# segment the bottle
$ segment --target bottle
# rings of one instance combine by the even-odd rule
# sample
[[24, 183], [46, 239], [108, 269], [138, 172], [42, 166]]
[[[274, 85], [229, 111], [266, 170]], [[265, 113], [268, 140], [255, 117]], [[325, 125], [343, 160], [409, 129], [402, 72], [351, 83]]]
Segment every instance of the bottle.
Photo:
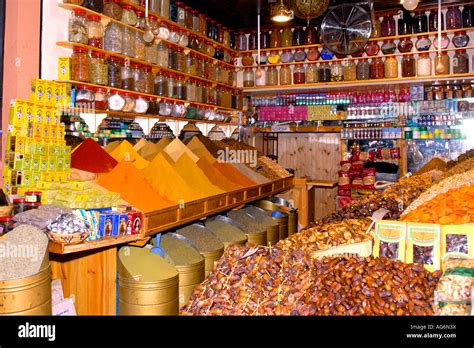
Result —
[[[432, 32], [438, 31], [438, 10], [436, 9], [434, 9], [430, 11], [429, 20], [429, 31]], [[441, 11], [441, 30], [444, 30], [444, 15]]]
[[462, 18], [462, 14], [458, 6], [451, 6], [453, 7], [449, 7], [447, 12], [446, 13], [446, 28], [449, 30], [458, 29], [462, 28], [463, 21]]

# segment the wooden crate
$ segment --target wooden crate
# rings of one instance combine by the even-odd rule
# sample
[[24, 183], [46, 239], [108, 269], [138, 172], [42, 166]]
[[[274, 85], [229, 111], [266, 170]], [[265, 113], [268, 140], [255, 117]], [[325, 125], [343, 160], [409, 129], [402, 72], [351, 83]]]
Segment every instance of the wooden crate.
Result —
[[212, 214], [212, 212], [217, 211], [218, 211], [227, 205], [227, 194], [222, 194], [220, 195], [214, 196], [207, 199], [206, 204], [206, 210], [207, 212]]
[[193, 201], [191, 202], [187, 202], [184, 206], [184, 207], [179, 209], [178, 214], [179, 220], [183, 220], [191, 218], [194, 216], [202, 214], [206, 212], [206, 199], [202, 199], [200, 200]]

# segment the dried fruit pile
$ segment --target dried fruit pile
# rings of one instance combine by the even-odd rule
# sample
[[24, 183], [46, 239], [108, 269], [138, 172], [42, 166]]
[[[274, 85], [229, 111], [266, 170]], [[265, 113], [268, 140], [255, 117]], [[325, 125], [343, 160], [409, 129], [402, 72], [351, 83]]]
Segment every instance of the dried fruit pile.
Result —
[[446, 166], [447, 166], [446, 162], [442, 159], [437, 157], [434, 157], [413, 174], [418, 175], [429, 172], [433, 170], [446, 171]]
[[469, 158], [467, 159], [459, 162], [448, 170], [445, 173], [442, 178], [446, 178], [456, 174], [460, 174], [470, 170], [474, 169], [474, 158]]
[[390, 212], [383, 218], [391, 220], [398, 220], [404, 208], [411, 204], [422, 192], [432, 185], [432, 177], [428, 174], [423, 174], [418, 176], [413, 176], [403, 179], [384, 190], [355, 201], [323, 219], [323, 223], [327, 223], [349, 219], [355, 219], [367, 217], [371, 217], [374, 212], [382, 208], [386, 209]]
[[233, 246], [228, 248], [215, 269], [201, 285], [196, 288], [188, 304], [181, 309], [181, 315], [432, 315], [431, 303], [434, 290], [439, 278], [439, 272], [431, 273], [425, 270], [421, 265], [405, 264], [399, 261], [382, 258], [335, 257], [318, 259], [311, 258], [310, 254], [299, 251], [286, 252], [277, 247], [269, 248], [254, 248]]
[[306, 229], [285, 239], [278, 242], [277, 246], [286, 251], [300, 250], [306, 252], [311, 252], [326, 249], [345, 244], [350, 244], [373, 239], [372, 235], [367, 231], [371, 223], [371, 219], [348, 219], [343, 221], [327, 224], [317, 223]]
[[257, 161], [257, 172], [262, 175], [271, 180], [276, 180], [288, 177], [292, 175], [284, 168], [276, 162], [265, 156], [260, 156]]
[[474, 222], [474, 184], [466, 185], [456, 189], [452, 189], [436, 196], [430, 201], [426, 202], [402, 217], [401, 220], [404, 221], [430, 223], [435, 223], [447, 225], [452, 224], [465, 224]]
[[462, 154], [455, 159], [457, 160], [449, 161], [447, 163], [447, 169], [449, 169], [464, 161], [474, 157], [474, 149], [471, 149]]

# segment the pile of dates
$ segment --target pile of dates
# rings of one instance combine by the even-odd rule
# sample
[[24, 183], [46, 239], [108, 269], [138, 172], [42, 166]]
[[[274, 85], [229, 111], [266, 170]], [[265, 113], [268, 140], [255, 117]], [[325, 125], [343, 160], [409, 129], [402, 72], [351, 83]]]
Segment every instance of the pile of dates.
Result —
[[279, 247], [286, 251], [301, 250], [306, 252], [310, 252], [320, 250], [327, 249], [345, 244], [351, 244], [373, 239], [372, 234], [368, 230], [371, 224], [371, 220], [367, 218], [365, 219], [349, 219], [342, 221], [328, 224], [318, 223], [312, 225], [308, 228], [304, 230], [278, 242]]
[[299, 250], [287, 252], [278, 247], [265, 248], [261, 247], [231, 246], [226, 251], [215, 269], [202, 284], [197, 287], [188, 303], [181, 310], [180, 315], [433, 315], [431, 305], [434, 291], [440, 276], [439, 272], [429, 273], [422, 265], [406, 264], [397, 260], [370, 257], [364, 258], [343, 256], [314, 259], [309, 254]]

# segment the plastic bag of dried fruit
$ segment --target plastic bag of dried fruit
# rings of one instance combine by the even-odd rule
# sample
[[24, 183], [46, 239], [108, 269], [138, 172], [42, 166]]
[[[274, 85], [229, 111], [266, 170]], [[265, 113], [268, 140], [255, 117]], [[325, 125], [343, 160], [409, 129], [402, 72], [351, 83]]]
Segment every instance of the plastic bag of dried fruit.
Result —
[[434, 304], [433, 308], [436, 315], [470, 315], [472, 306], [472, 293], [474, 286], [474, 259], [462, 258], [456, 258], [452, 257], [446, 259], [444, 263], [444, 272], [436, 288], [434, 296]]

